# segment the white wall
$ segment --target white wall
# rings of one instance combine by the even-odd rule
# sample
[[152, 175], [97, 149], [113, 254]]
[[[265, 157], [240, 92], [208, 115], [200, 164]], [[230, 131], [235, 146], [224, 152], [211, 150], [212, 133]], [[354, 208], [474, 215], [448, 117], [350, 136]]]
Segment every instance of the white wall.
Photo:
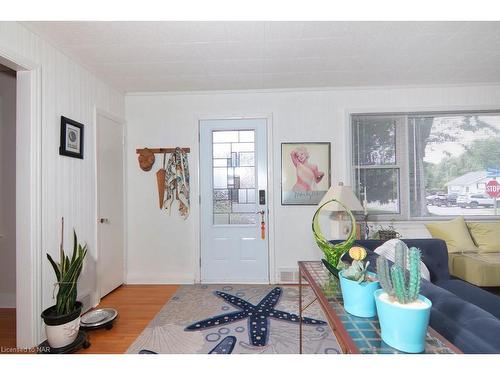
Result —
[[[274, 225], [276, 256], [276, 268], [295, 268], [298, 260], [319, 259], [321, 255], [312, 238], [310, 224], [315, 206], [281, 206], [279, 202], [280, 192], [280, 143], [291, 141], [332, 141], [332, 183], [349, 180], [348, 151], [348, 111], [392, 111], [470, 108], [500, 108], [500, 86], [483, 86], [469, 87], [453, 86], [447, 87], [384, 88], [345, 89], [314, 91], [223, 92], [215, 93], [130, 94], [126, 96], [128, 179], [128, 282], [187, 282], [194, 281], [197, 259], [199, 207], [198, 198], [198, 118], [262, 115], [273, 114], [273, 148], [275, 219]], [[182, 146], [191, 147], [189, 158], [191, 171], [192, 211], [188, 220], [184, 221], [176, 215], [169, 217], [157, 208], [155, 173], [159, 163], [149, 172], [140, 171], [134, 148], [146, 146]], [[416, 226], [405, 224], [401, 230], [406, 237], [429, 236], [421, 224]]]
[[14, 72], [0, 71], [0, 308], [15, 308], [16, 274], [16, 226], [15, 190], [16, 185], [16, 77]]
[[[20, 24], [15, 22], [0, 22], [0, 50], [9, 51], [10, 55], [16, 56], [40, 64], [42, 73], [42, 243], [42, 278], [41, 282], [43, 309], [54, 303], [52, 295], [55, 278], [45, 255], [45, 251], [58, 258], [58, 248], [60, 240], [60, 217], [65, 216], [65, 246], [67, 251], [72, 251], [72, 229], [75, 228], [80, 240], [89, 244], [88, 258], [80, 280], [79, 289], [79, 296], [89, 295], [93, 298], [96, 290], [95, 251], [95, 225], [96, 221], [95, 202], [95, 119], [94, 112], [96, 106], [119, 117], [124, 117], [124, 99], [122, 94], [106, 85], [86, 70]], [[61, 114], [85, 124], [84, 137], [84, 160], [59, 156], [58, 151]]]

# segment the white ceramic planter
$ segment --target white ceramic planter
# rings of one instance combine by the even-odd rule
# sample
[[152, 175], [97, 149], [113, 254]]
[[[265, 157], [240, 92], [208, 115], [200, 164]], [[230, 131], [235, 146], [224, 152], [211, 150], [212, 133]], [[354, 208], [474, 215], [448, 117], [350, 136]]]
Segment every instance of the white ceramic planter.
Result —
[[77, 318], [67, 323], [60, 325], [52, 326], [46, 325], [46, 332], [47, 338], [49, 345], [53, 348], [59, 348], [67, 346], [75, 341], [79, 331], [80, 323], [80, 317], [78, 316]]
[[77, 301], [75, 305], [75, 309], [69, 313], [62, 315], [58, 315], [56, 312], [56, 306], [52, 306], [42, 312], [41, 316], [43, 319], [45, 324], [46, 334], [49, 345], [53, 348], [60, 348], [71, 344], [76, 340], [80, 326], [80, 316], [82, 308], [82, 302]]

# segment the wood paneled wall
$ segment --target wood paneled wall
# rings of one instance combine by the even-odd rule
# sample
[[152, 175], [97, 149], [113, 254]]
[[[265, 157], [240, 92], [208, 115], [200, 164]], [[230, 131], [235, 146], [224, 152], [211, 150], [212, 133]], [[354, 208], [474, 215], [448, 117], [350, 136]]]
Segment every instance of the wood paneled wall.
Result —
[[[45, 252], [57, 255], [60, 238], [60, 217], [65, 216], [65, 248], [72, 249], [72, 228], [76, 230], [80, 241], [89, 243], [89, 255], [80, 281], [79, 294], [83, 296], [89, 294], [93, 296], [96, 286], [95, 224], [96, 220], [95, 171], [95, 106], [120, 118], [124, 118], [124, 95], [105, 84], [84, 68], [59, 51], [52, 45], [29, 30], [22, 24], [15, 22], [0, 22], [0, 48], [21, 59], [30, 61], [40, 65], [42, 74], [42, 238], [42, 280], [40, 280], [43, 296], [41, 309], [53, 304], [52, 296], [54, 279], [53, 272], [46, 261]], [[84, 160], [59, 156], [58, 151], [59, 143], [60, 119], [62, 115], [73, 119], [85, 125], [84, 138]]]

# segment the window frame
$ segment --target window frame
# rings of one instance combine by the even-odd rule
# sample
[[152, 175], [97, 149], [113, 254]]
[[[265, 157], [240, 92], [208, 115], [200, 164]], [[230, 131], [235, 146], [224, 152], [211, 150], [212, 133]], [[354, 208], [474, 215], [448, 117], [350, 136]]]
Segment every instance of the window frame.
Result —
[[[354, 118], [363, 116], [394, 117], [401, 117], [405, 119], [400, 126], [403, 129], [396, 128], [396, 165], [379, 166], [375, 169], [390, 168], [397, 168], [399, 164], [399, 190], [400, 212], [399, 214], [388, 213], [384, 214], [379, 213], [375, 214], [369, 214], [369, 219], [376, 221], [386, 222], [391, 221], [444, 221], [452, 219], [457, 215], [423, 216], [411, 216], [410, 199], [411, 201], [410, 185], [412, 182], [409, 175], [410, 169], [410, 132], [409, 117], [449, 116], [453, 115], [457, 116], [462, 115], [493, 115], [500, 116], [500, 109], [495, 109], [480, 107], [481, 108], [462, 109], [448, 109], [438, 110], [434, 109], [428, 110], [406, 110], [408, 111], [387, 110], [378, 112], [368, 111], [358, 111], [352, 110], [347, 112], [348, 129], [347, 133], [348, 141], [348, 157], [349, 177], [351, 181], [351, 185], [356, 190], [357, 183], [356, 178], [356, 169], [367, 169], [367, 166], [358, 166], [354, 164], [354, 149], [355, 149], [353, 136]], [[496, 221], [500, 220], [500, 214], [496, 215], [463, 215], [466, 220], [479, 221]], [[399, 158], [402, 162], [397, 162]]]
[[[408, 172], [407, 167], [407, 157], [403, 154], [405, 153], [398, 151], [407, 148], [404, 142], [407, 132], [406, 120], [404, 116], [391, 114], [380, 113], [379, 117], [385, 117], [394, 119], [395, 123], [395, 164], [373, 165], [354, 165], [354, 158], [353, 129], [353, 115], [350, 116], [351, 150], [350, 154], [351, 162], [350, 164], [352, 169], [351, 178], [352, 183], [351, 186], [355, 187], [357, 186], [356, 175], [356, 171], [365, 170], [395, 169], [398, 173], [398, 183], [399, 213], [384, 213], [370, 214], [370, 217], [392, 218], [395, 220], [403, 220], [406, 216], [406, 212], [408, 208], [406, 203], [401, 200], [402, 191], [407, 189]], [[361, 117], [365, 116], [365, 114], [358, 114], [354, 116]]]

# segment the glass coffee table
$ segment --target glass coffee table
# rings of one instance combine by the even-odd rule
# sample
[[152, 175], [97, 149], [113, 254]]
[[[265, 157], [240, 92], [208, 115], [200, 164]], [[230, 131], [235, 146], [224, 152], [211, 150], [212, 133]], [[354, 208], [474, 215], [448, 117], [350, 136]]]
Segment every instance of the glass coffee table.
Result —
[[[380, 325], [377, 317], [371, 318], [362, 318], [351, 315], [344, 310], [339, 280], [328, 271], [320, 261], [299, 261], [299, 302], [300, 329], [299, 339], [300, 353], [302, 353], [302, 341], [303, 337], [302, 314], [311, 304], [318, 301], [327, 320], [338, 341], [343, 353], [356, 354], [392, 354], [403, 353], [391, 347], [382, 341], [380, 334]], [[425, 354], [446, 354], [461, 353], [461, 351], [429, 326], [426, 339]], [[303, 287], [309, 287], [313, 290], [315, 297], [312, 301], [302, 301]]]

